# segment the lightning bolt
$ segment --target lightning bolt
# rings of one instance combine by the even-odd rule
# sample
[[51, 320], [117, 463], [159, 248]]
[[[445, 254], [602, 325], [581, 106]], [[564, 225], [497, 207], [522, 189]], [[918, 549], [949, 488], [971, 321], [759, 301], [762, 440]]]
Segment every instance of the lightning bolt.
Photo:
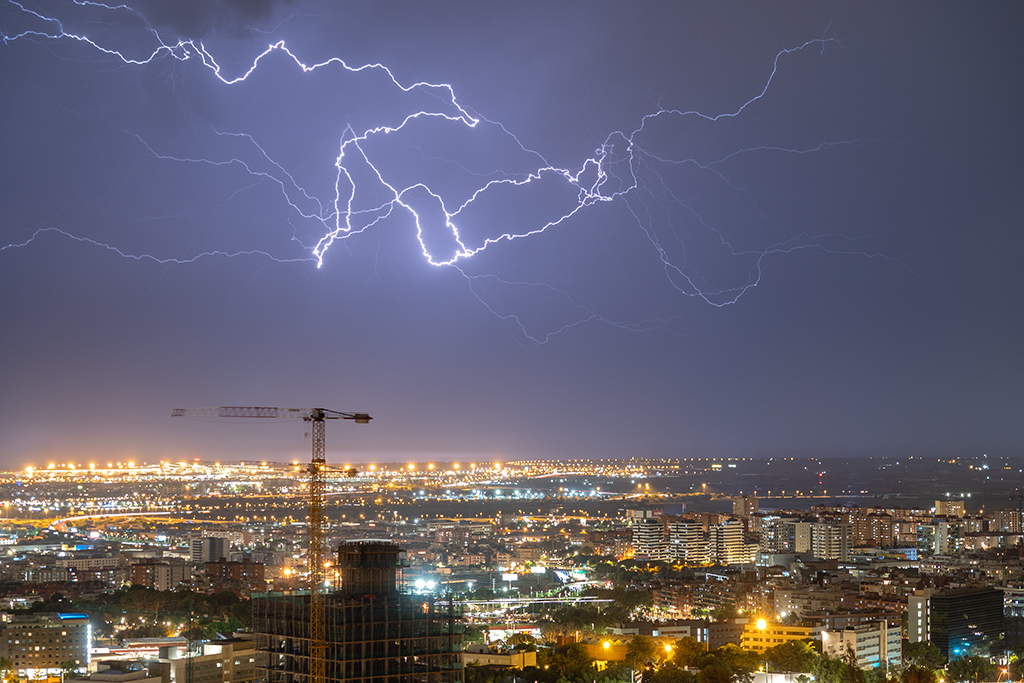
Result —
[[[777, 52], [761, 89], [731, 110], [714, 114], [688, 109], [659, 108], [641, 118], [634, 130], [614, 130], [598, 145], [592, 155], [571, 168], [554, 165], [501, 124], [460, 103], [451, 83], [403, 82], [383, 63], [352, 65], [338, 57], [307, 64], [281, 40], [270, 44], [245, 67], [229, 75], [203, 43], [189, 38], [167, 43], [145, 17], [128, 6], [73, 0], [80, 11], [133, 17], [149, 45], [132, 54], [65, 27], [66, 22], [13, 0], [6, 3], [27, 26], [0, 35], [5, 46], [27, 41], [77, 43], [132, 68], [167, 60], [199, 64], [225, 87], [240, 86], [271, 59], [282, 58], [304, 74], [333, 70], [349, 76], [376, 75], [397, 93], [436, 104], [363, 129], [347, 126], [337, 144], [331, 195], [324, 198], [305, 188], [251, 133], [212, 130], [227, 152], [222, 158], [181, 156], [157, 149], [138, 134], [130, 133], [145, 153], [164, 162], [234, 168], [258, 181], [270, 182], [300, 222], [318, 226], [319, 237], [291, 235], [307, 256], [285, 259], [264, 250], [206, 251], [182, 259], [134, 253], [55, 227], [40, 227], [27, 239], [0, 247], [0, 252], [26, 247], [48, 233], [109, 250], [122, 257], [164, 264], [186, 264], [213, 257], [259, 256], [281, 263], [310, 262], [321, 268], [332, 246], [377, 228], [403, 214], [410, 220], [423, 259], [432, 266], [450, 268], [464, 277], [473, 295], [493, 314], [508, 323], [522, 337], [541, 344], [567, 329], [594, 322], [639, 332], [664, 325], [679, 313], [628, 321], [601, 313], [596, 306], [554, 284], [473, 270], [479, 257], [587, 222], [598, 208], [622, 206], [661, 272], [661, 280], [677, 296], [718, 308], [733, 305], [762, 281], [764, 263], [768, 258], [809, 250], [866, 257], [887, 257], [855, 246], [854, 241], [829, 232], [786, 235], [766, 215], [751, 192], [730, 181], [723, 167], [731, 160], [750, 154], [807, 155], [870, 141], [828, 141], [802, 150], [770, 145], [743, 148], [709, 161], [668, 152], [665, 130], [688, 119], [714, 123], [739, 117], [767, 96], [785, 60], [803, 52], [825, 54], [828, 47], [841, 45], [835, 37], [823, 36]], [[453, 159], [432, 157], [421, 149], [420, 162], [438, 162], [462, 174], [456, 189], [409, 178], [400, 163], [390, 168], [383, 151], [390, 141], [414, 139], [426, 125], [448, 134], [458, 129], [476, 139], [497, 140], [516, 155], [515, 170], [490, 169], [481, 173]], [[773, 240], [762, 234], [740, 246], [693, 204], [675, 174], [686, 168], [743, 196]], [[563, 305], [564, 319], [536, 333], [518, 312], [506, 310], [499, 292], [513, 289], [536, 293]], [[703, 233], [701, 240], [732, 259], [730, 282], [698, 267], [688, 248], [680, 214]], [[554, 200], [537, 204], [552, 207], [545, 216], [531, 215], [497, 230], [486, 217], [521, 202], [530, 203], [536, 195]]]

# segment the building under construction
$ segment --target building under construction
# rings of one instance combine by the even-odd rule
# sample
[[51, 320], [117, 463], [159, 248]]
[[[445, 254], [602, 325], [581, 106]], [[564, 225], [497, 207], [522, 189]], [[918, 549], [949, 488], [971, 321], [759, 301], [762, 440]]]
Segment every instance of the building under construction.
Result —
[[[363, 541], [341, 544], [335, 566], [335, 586], [325, 595], [324, 612], [326, 651], [325, 677], [328, 683], [355, 681], [369, 683], [421, 682], [426, 683], [463, 682], [460, 659], [463, 638], [461, 624], [450, 599], [445, 607], [435, 607], [434, 601], [402, 592], [401, 572], [404, 565], [400, 547], [388, 541]], [[253, 624], [257, 645], [257, 678], [268, 683], [310, 683], [311, 598], [308, 591], [253, 593]]]

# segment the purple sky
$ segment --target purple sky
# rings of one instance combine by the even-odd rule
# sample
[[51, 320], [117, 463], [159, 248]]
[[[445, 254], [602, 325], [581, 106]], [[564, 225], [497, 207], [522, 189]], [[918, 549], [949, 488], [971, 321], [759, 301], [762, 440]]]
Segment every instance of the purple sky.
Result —
[[[372, 425], [331, 424], [327, 434], [330, 459], [857, 454], [909, 453], [1020, 454], [1024, 443], [1024, 344], [1022, 110], [1024, 50], [1017, 36], [1024, 14], [1019, 2], [951, 5], [543, 2], [496, 3], [148, 2], [113, 9], [94, 3], [0, 3], [1, 136], [0, 231], [0, 467], [47, 460], [286, 459], [309, 453], [302, 423], [171, 420], [171, 408], [228, 405], [315, 407], [372, 413]], [[288, 48], [268, 54], [242, 82], [258, 55], [280, 40]], [[334, 230], [338, 240], [314, 250]]]

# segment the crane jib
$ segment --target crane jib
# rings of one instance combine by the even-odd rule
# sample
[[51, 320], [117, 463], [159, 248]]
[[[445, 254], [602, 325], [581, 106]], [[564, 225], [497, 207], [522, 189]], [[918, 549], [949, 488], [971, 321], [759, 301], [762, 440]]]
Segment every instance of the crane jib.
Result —
[[278, 418], [310, 420], [316, 421], [326, 419], [349, 419], [361, 424], [367, 424], [372, 418], [366, 413], [346, 413], [320, 408], [287, 408], [243, 406], [223, 406], [214, 408], [185, 409], [179, 408], [172, 410], [172, 417], [191, 417], [202, 418], [209, 417], [232, 418]]
[[[283, 410], [275, 407], [237, 407], [228, 406], [219, 408], [219, 417], [242, 417], [265, 418], [273, 418], [282, 417]], [[293, 409], [291, 409], [296, 413], [303, 412]], [[295, 417], [301, 417], [297, 413]]]

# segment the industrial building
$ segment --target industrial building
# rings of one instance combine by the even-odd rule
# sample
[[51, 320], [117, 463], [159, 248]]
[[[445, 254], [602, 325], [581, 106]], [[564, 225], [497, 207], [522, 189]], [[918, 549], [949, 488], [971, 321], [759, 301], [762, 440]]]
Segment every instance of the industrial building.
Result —
[[[336, 557], [334, 587], [325, 596], [324, 622], [326, 645], [325, 675], [327, 683], [356, 682], [390, 683], [409, 682], [436, 683], [463, 682], [463, 673], [460, 657], [463, 642], [462, 627], [452, 600], [441, 606], [432, 599], [403, 592], [401, 578], [405, 564], [400, 547], [388, 541], [363, 541], [341, 544]], [[307, 683], [310, 678], [311, 597], [308, 591], [256, 593], [252, 596], [253, 624], [257, 647], [257, 677], [270, 683]]]

